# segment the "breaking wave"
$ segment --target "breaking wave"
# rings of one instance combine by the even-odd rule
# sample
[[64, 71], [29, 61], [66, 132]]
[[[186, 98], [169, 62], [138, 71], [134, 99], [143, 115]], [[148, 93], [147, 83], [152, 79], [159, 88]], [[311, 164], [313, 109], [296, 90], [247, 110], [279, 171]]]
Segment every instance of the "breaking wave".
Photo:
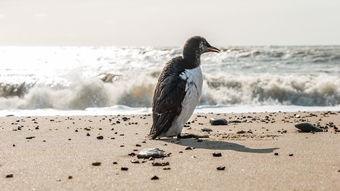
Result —
[[[181, 54], [181, 48], [156, 48], [76, 47], [0, 47], [0, 109], [38, 109], [47, 108], [69, 110], [102, 107], [110, 107], [116, 105], [124, 105], [132, 107], [150, 107], [155, 84], [163, 64], [171, 58]], [[204, 76], [203, 94], [200, 105], [287, 105], [310, 106], [340, 106], [340, 46], [290, 47], [274, 46], [272, 47], [232, 47], [224, 48], [221, 54], [206, 54], [202, 56], [202, 65]]]

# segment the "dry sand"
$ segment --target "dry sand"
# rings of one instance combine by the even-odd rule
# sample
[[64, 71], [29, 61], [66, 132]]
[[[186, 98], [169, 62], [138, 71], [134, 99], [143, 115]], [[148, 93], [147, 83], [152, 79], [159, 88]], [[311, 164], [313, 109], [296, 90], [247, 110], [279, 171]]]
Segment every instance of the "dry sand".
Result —
[[[184, 190], [340, 190], [340, 133], [336, 127], [340, 127], [340, 112], [312, 112], [289, 113], [279, 112], [274, 113], [214, 114], [199, 114], [192, 117], [189, 126], [184, 132], [204, 135], [209, 134], [210, 138], [199, 141], [195, 139], [175, 139], [149, 140], [145, 138], [151, 125], [151, 119], [150, 115], [122, 116], [80, 116], [28, 117], [9, 116], [0, 118], [0, 190]], [[137, 159], [136, 155], [142, 148], [156, 147], [172, 154], [162, 159], [149, 160]], [[306, 121], [314, 124], [319, 122], [326, 132], [310, 133], [301, 133], [294, 127], [294, 123]], [[211, 126], [208, 121], [211, 117], [228, 119], [229, 124], [221, 126]], [[153, 162], [169, 162], [169, 166], [152, 166]], [[222, 157], [213, 157], [213, 152], [222, 153]], [[212, 132], [202, 132], [201, 128], [210, 128]], [[225, 170], [216, 170], [220, 166], [224, 166]], [[158, 176], [159, 180], [150, 180], [154, 176]], [[127, 166], [127, 171], [120, 170]], [[132, 162], [138, 160], [139, 164]], [[93, 166], [96, 161], [98, 166]]]

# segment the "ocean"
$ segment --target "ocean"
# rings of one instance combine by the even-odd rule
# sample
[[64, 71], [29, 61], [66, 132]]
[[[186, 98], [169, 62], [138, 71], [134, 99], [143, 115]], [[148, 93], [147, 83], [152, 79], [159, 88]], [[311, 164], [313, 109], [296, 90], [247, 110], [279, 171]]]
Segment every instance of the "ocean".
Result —
[[[165, 63], [172, 58], [181, 55], [181, 48], [177, 47], [157, 48], [145, 47], [18, 47], [0, 47], [0, 115], [79, 115], [114, 114], [141, 114], [150, 113], [153, 90], [160, 72]], [[201, 56], [201, 64], [204, 76], [203, 93], [201, 100], [196, 112], [249, 112], [272, 111], [340, 111], [340, 46], [235, 46], [221, 48], [222, 52], [218, 54], [208, 53]]]

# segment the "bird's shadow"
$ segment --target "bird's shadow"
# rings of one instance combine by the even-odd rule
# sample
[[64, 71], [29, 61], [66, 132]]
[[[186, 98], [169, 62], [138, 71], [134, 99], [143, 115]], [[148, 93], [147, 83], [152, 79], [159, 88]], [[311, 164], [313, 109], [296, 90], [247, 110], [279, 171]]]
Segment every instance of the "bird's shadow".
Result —
[[280, 148], [250, 148], [240, 144], [222, 141], [207, 140], [203, 140], [203, 139], [199, 142], [195, 139], [182, 139], [178, 140], [174, 139], [160, 139], [163, 141], [188, 147], [192, 147], [204, 149], [217, 150], [231, 150], [240, 152], [257, 153], [271, 153], [275, 150]]

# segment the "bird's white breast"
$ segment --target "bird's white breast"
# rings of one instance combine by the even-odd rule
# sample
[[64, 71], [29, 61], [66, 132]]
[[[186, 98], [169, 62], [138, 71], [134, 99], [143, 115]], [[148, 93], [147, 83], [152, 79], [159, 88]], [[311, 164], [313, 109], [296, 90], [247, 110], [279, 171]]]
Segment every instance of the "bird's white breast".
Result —
[[171, 127], [167, 133], [168, 136], [175, 136], [181, 133], [182, 129], [185, 124], [189, 119], [193, 113], [195, 108], [199, 102], [202, 91], [203, 78], [202, 71], [200, 67], [197, 67], [193, 69], [187, 69], [179, 75], [182, 79], [186, 81], [186, 85], [185, 90], [186, 93], [184, 98], [182, 102], [182, 108], [181, 113], [177, 116], [173, 122]]

